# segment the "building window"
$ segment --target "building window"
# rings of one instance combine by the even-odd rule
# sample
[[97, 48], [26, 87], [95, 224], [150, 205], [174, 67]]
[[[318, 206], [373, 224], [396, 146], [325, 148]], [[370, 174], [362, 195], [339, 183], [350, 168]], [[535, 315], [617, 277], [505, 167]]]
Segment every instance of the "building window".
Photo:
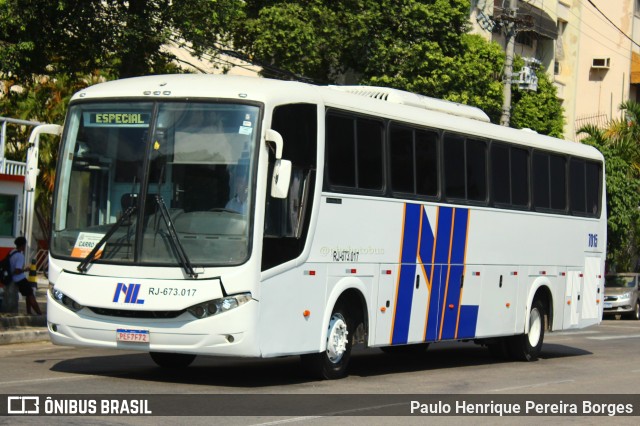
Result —
[[15, 222], [16, 204], [17, 196], [13, 195], [4, 194], [0, 194], [0, 236], [7, 237], [13, 237], [15, 229]]

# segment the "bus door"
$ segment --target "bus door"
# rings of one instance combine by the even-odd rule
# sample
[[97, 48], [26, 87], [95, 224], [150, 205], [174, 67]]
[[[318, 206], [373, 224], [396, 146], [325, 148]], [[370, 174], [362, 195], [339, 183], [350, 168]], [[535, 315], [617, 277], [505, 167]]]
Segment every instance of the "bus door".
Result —
[[398, 265], [382, 264], [380, 268], [378, 283], [378, 289], [375, 310], [375, 316], [376, 320], [375, 325], [374, 345], [388, 345], [391, 340], [391, 332], [392, 330], [396, 299], [396, 286], [399, 268]]
[[604, 294], [599, 284], [602, 282], [603, 274], [601, 270], [601, 261], [599, 257], [587, 256], [585, 260], [583, 283], [583, 287], [581, 311], [581, 320], [590, 323], [597, 323], [600, 318], [600, 312]]
[[[414, 264], [383, 264], [380, 271], [378, 289], [376, 310], [375, 345], [399, 345], [438, 340], [438, 331], [440, 306], [439, 285], [432, 285], [431, 280], [440, 282], [439, 267], [437, 276], [431, 275], [429, 266], [418, 263]], [[429, 336], [427, 328], [433, 331]]]
[[580, 317], [582, 300], [583, 272], [575, 269], [568, 269], [567, 274], [565, 292], [565, 296], [563, 329], [567, 329], [575, 327], [580, 323]]
[[[518, 285], [519, 279], [516, 267], [493, 266], [491, 267], [485, 267], [482, 273], [482, 292], [479, 311], [478, 327], [478, 331], [484, 335], [505, 335], [514, 334], [516, 330], [516, 322], [518, 311]], [[480, 268], [477, 267], [468, 267], [472, 274]]]

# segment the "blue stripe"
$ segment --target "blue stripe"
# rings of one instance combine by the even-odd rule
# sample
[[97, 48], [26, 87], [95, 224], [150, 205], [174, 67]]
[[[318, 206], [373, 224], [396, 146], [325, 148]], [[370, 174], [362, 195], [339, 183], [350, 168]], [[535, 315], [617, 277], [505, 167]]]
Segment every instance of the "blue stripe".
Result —
[[461, 287], [460, 287], [462, 276], [464, 269], [464, 265], [463, 267], [466, 244], [468, 209], [455, 209], [454, 231], [452, 240], [451, 257], [449, 268], [449, 280], [447, 286], [447, 297], [445, 310], [444, 321], [442, 328], [442, 339], [451, 339], [455, 338], [455, 330], [458, 317], [458, 305], [460, 301]]
[[[410, 324], [416, 274], [419, 267], [416, 255], [419, 243], [420, 260], [427, 263], [422, 264], [429, 280], [433, 274], [429, 299], [427, 326], [425, 333], [425, 341], [436, 341], [442, 339], [471, 338], [475, 336], [479, 306], [461, 306], [458, 321], [458, 307], [462, 290], [460, 284], [464, 268], [467, 232], [470, 210], [462, 208], [439, 207], [438, 212], [436, 235], [434, 236], [428, 217], [419, 204], [405, 204], [404, 227], [395, 314], [391, 344], [407, 344]], [[442, 336], [439, 336], [440, 322], [443, 317]], [[434, 244], [436, 245], [434, 263], [432, 261]], [[447, 293], [447, 301], [444, 300], [445, 289]], [[458, 334], [454, 331], [458, 323]], [[422, 227], [420, 231], [420, 219], [422, 219]], [[441, 310], [445, 309], [444, 319]]]
[[439, 327], [438, 327], [440, 315], [441, 301], [441, 281], [443, 267], [440, 265], [434, 265], [434, 273], [430, 297], [429, 298], [429, 306], [427, 328], [425, 338], [426, 341], [434, 341], [438, 340], [438, 333]]
[[477, 321], [478, 317], [479, 306], [475, 305], [463, 305], [461, 307], [460, 320], [458, 330], [457, 339], [471, 338], [475, 337]]
[[392, 335], [392, 344], [402, 344], [407, 343], [408, 337], [414, 284], [416, 268], [416, 257], [419, 233], [421, 206], [413, 204], [406, 204], [405, 208], [404, 229], [401, 258], [400, 273], [397, 295], [393, 334]]

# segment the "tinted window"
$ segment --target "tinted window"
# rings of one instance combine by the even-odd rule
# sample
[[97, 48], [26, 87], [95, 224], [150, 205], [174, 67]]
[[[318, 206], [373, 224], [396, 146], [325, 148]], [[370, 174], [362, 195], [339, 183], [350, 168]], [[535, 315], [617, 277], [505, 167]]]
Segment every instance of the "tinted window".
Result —
[[326, 144], [327, 148], [328, 178], [331, 185], [370, 190], [379, 190], [383, 188], [384, 171], [383, 158], [383, 125], [382, 121], [360, 117], [334, 114], [330, 113], [327, 117]]
[[464, 199], [466, 194], [465, 187], [465, 171], [465, 140], [462, 136], [450, 135], [445, 135], [443, 148], [444, 150], [444, 165], [446, 193], [447, 197], [454, 198]]
[[571, 159], [570, 164], [570, 204], [572, 212], [581, 213], [586, 213], [586, 196], [585, 189], [586, 185], [585, 168], [585, 163], [583, 160]]
[[510, 203], [510, 175], [509, 148], [502, 145], [493, 144], [491, 150], [491, 172], [493, 200], [497, 203], [501, 203], [505, 204]]
[[435, 132], [430, 132], [418, 130], [415, 131], [416, 185], [416, 193], [420, 195], [436, 196], [438, 192], [438, 163], [437, 150], [438, 134]]
[[514, 206], [525, 207], [529, 205], [529, 157], [529, 153], [526, 149], [515, 148], [511, 147], [511, 187], [512, 199], [511, 201]]
[[547, 153], [534, 152], [533, 157], [533, 184], [534, 206], [537, 208], [550, 208], [549, 193], [549, 157]]
[[466, 149], [466, 165], [467, 175], [466, 179], [467, 189], [467, 200], [483, 201], [487, 199], [486, 180], [486, 146], [485, 142], [476, 140], [468, 139]]
[[357, 160], [358, 180], [357, 184], [358, 188], [380, 190], [383, 188], [383, 156], [382, 152], [383, 146], [383, 127], [381, 122], [373, 120], [358, 118], [357, 123]]
[[327, 118], [327, 132], [326, 136], [327, 142], [328, 164], [328, 170], [329, 180], [332, 185], [341, 186], [355, 187], [355, 132], [353, 119], [341, 116], [329, 115]]
[[409, 128], [392, 125], [390, 132], [391, 173], [391, 185], [394, 192], [414, 193], [414, 168], [413, 145], [413, 132]]
[[600, 204], [601, 180], [600, 176], [601, 172], [601, 167], [600, 163], [588, 162], [586, 164], [586, 191], [587, 213], [591, 215], [597, 215], [600, 209]]
[[566, 210], [566, 159], [563, 157], [555, 155], [549, 155], [550, 161], [550, 207], [556, 210]]

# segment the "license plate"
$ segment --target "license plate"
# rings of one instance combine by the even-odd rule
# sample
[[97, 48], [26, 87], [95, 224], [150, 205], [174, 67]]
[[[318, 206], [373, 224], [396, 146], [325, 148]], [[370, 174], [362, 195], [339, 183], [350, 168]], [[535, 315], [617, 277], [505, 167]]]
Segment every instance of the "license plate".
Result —
[[117, 329], [116, 334], [116, 341], [131, 342], [150, 343], [150, 335], [148, 330], [119, 329]]
[[604, 309], [611, 309], [612, 307], [612, 303], [608, 302], [605, 302], [604, 305]]

